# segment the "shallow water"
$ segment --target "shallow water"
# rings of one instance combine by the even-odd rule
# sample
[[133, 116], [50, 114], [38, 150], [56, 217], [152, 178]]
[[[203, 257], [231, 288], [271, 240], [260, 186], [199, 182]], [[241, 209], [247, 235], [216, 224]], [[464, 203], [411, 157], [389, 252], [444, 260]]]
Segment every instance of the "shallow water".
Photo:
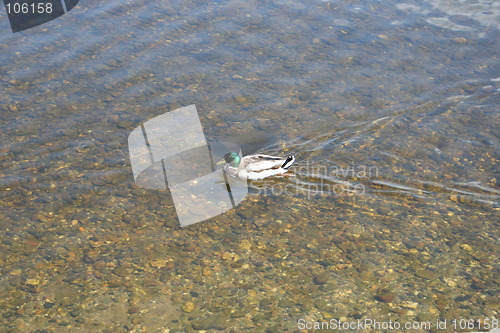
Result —
[[[66, 15], [41, 26], [12, 35], [5, 19], [0, 21], [1, 54], [0, 199], [1, 327], [8, 332], [87, 332], [91, 331], [186, 332], [205, 329], [232, 332], [301, 332], [300, 322], [373, 320], [433, 324], [413, 331], [488, 331], [483, 324], [498, 319], [498, 237], [498, 187], [499, 11], [497, 2], [469, 1], [350, 2], [274, 0], [201, 3], [194, 1], [81, 3]], [[297, 155], [292, 177], [250, 183], [250, 195], [234, 210], [181, 230], [169, 191], [143, 189], [134, 184], [127, 146], [127, 137], [140, 123], [171, 110], [195, 103], [207, 140], [236, 142], [247, 153]], [[452, 327], [453, 320], [475, 320], [475, 327]], [[447, 320], [446, 330], [437, 330], [437, 320]], [[385, 331], [370, 326], [366, 331]]]

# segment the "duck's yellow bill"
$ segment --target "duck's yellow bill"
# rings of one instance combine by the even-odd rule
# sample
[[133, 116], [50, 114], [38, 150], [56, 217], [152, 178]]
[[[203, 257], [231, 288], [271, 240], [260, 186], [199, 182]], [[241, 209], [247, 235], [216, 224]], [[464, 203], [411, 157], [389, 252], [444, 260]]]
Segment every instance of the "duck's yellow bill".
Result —
[[216, 165], [221, 165], [226, 163], [225, 159], [221, 159], [220, 161], [216, 162]]

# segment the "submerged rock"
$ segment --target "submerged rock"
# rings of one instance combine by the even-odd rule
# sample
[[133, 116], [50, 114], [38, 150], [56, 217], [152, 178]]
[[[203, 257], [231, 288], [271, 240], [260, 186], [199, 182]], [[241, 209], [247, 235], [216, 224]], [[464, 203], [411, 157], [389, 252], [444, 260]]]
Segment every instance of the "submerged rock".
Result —
[[427, 279], [430, 280], [436, 279], [438, 276], [438, 274], [436, 272], [425, 269], [420, 270], [416, 271], [415, 275], [421, 278]]
[[326, 284], [328, 281], [330, 277], [330, 272], [326, 271], [321, 273], [320, 273], [314, 276], [314, 283], [319, 284]]
[[383, 291], [381, 292], [375, 296], [376, 299], [385, 303], [389, 303], [393, 302], [396, 298], [396, 294], [392, 293], [394, 292], [387, 291]]
[[225, 314], [221, 313], [218, 313], [214, 315], [197, 321], [193, 322], [193, 328], [197, 330], [207, 330], [209, 329], [222, 330], [226, 329], [229, 325], [228, 319], [229, 319]]

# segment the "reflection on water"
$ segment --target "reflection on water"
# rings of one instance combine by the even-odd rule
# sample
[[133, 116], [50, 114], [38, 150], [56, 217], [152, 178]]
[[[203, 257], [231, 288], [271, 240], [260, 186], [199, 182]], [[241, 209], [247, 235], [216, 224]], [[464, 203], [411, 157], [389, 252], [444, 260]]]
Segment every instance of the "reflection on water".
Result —
[[[496, 2], [383, 2], [279, 1], [271, 3], [234, 1], [204, 4], [189, 1], [84, 3], [54, 22], [15, 35], [2, 28], [0, 83], [2, 90], [0, 137], [0, 200], [1, 326], [12, 331], [162, 331], [179, 332], [206, 330], [293, 332], [300, 318], [310, 322], [365, 319], [436, 323], [436, 319], [498, 319], [498, 161], [497, 108], [499, 98], [497, 7]], [[145, 121], [182, 106], [196, 103], [206, 140], [234, 142], [245, 152], [297, 156], [292, 176], [251, 183], [248, 196], [238, 207], [208, 221], [180, 229], [170, 191], [145, 189], [135, 186], [126, 143], [131, 131]]]
[[409, 13], [414, 12], [421, 14], [430, 14], [425, 20], [429, 23], [442, 28], [460, 31], [475, 31], [482, 35], [481, 28], [485, 26], [498, 29], [500, 20], [500, 3], [496, 1], [479, 0], [475, 1], [432, 0], [428, 0], [426, 4], [402, 3], [396, 4], [397, 8]]

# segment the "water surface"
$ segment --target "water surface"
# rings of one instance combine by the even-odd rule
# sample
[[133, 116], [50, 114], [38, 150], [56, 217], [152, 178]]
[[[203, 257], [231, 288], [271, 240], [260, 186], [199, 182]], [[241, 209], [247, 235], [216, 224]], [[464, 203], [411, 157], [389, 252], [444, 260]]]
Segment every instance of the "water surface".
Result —
[[[173, 1], [166, 2], [122, 1], [82, 3], [60, 18], [24, 32], [11, 34], [5, 17], [0, 23], [1, 68], [0, 199], [1, 327], [12, 332], [87, 332], [91, 331], [186, 332], [205, 329], [238, 332], [296, 332], [299, 321], [366, 320], [434, 323], [437, 319], [498, 320], [498, 204], [500, 197], [498, 184], [499, 10], [497, 2], [388, 1], [232, 1], [225, 2]], [[127, 136], [140, 123], [168, 111], [195, 103], [208, 141], [228, 139], [242, 146], [245, 153], [296, 154], [295, 177], [251, 183], [251, 194], [236, 209], [202, 223], [180, 229], [169, 191], [143, 190], [134, 184], [127, 148]], [[448, 327], [448, 331], [479, 331], [485, 327], [473, 329]]]

